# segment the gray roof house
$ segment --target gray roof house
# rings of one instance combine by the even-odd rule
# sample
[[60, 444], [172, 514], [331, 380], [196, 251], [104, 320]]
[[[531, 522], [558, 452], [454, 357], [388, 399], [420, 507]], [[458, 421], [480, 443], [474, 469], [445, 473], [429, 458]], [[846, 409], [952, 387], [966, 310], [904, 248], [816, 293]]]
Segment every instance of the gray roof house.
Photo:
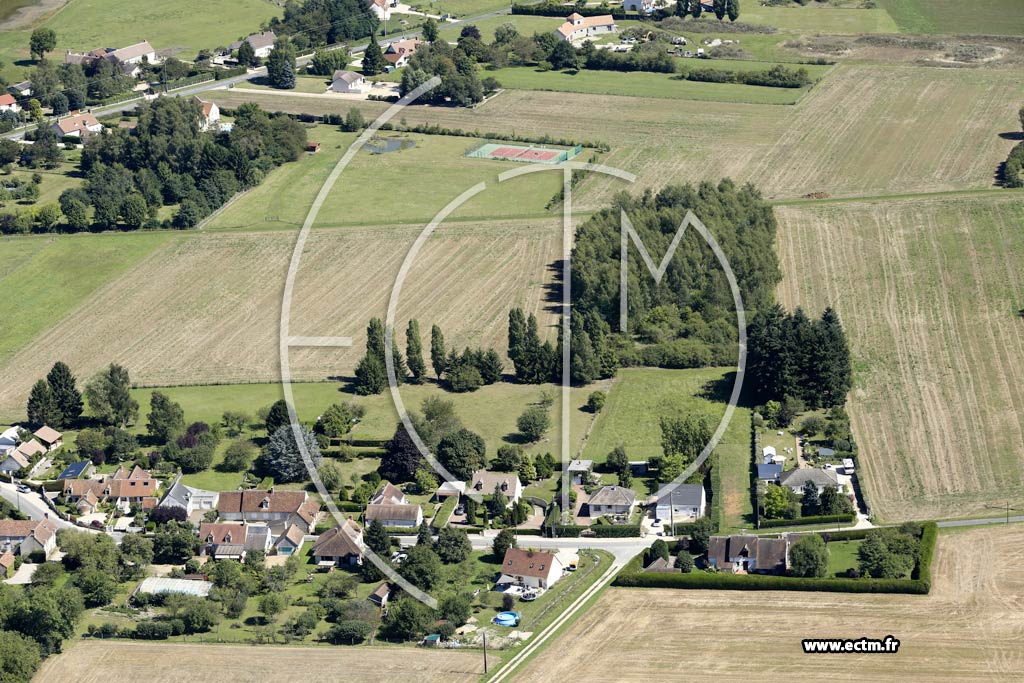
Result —
[[674, 487], [670, 485], [663, 488], [656, 495], [655, 516], [668, 523], [679, 523], [704, 516], [706, 509], [706, 494], [703, 486], [699, 484], [681, 484]]
[[816, 486], [820, 494], [826, 486], [840, 487], [835, 470], [818, 468], [800, 468], [785, 472], [779, 478], [779, 484], [788, 487], [794, 492], [800, 494], [808, 481]]
[[733, 536], [712, 536], [708, 543], [707, 560], [709, 565], [721, 571], [728, 571], [734, 573], [767, 573], [780, 574], [785, 572], [788, 566], [787, 558], [790, 539], [784, 536], [777, 538], [766, 538], [749, 535], [737, 535]]
[[218, 492], [199, 489], [182, 484], [179, 480], [172, 485], [157, 507], [177, 507], [185, 509], [186, 515], [190, 515], [196, 510], [213, 510], [217, 508], [219, 497]]
[[782, 473], [782, 466], [777, 464], [757, 464], [757, 476], [759, 480], [771, 482], [773, 483], [777, 481]]
[[593, 494], [588, 502], [589, 516], [593, 517], [607, 515], [627, 515], [631, 514], [636, 504], [636, 493], [631, 489], [614, 485], [604, 486]]

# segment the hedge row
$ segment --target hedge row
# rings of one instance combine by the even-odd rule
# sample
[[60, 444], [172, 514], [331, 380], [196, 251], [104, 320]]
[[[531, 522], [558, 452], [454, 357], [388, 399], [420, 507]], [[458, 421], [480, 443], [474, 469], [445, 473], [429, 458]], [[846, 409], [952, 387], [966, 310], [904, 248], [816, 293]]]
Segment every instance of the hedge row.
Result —
[[806, 578], [753, 574], [711, 573], [697, 571], [687, 574], [633, 571], [627, 574], [628, 565], [615, 578], [613, 585], [625, 587], [644, 587], [690, 589], [812, 591], [823, 592], [928, 594], [931, 582], [917, 579], [886, 579]]
[[547, 528], [553, 538], [573, 538], [581, 536], [582, 532], [589, 530], [593, 534], [587, 534], [599, 538], [616, 538], [639, 537], [641, 527], [637, 525], [598, 525], [592, 526], [558, 525]]
[[763, 519], [760, 523], [760, 528], [772, 528], [807, 525], [838, 523], [852, 523], [856, 517], [854, 513], [837, 515], [827, 515], [809, 516], [792, 519]]
[[599, 7], [577, 6], [569, 6], [555, 2], [542, 2], [538, 4], [513, 4], [511, 8], [511, 14], [556, 17], [564, 18], [574, 11], [582, 16], [601, 16], [610, 14], [616, 20], [632, 19], [637, 20], [650, 19], [657, 20], [671, 15], [667, 12], [656, 11], [648, 15], [644, 15], [637, 13], [628, 13]]
[[927, 586], [926, 591], [930, 589], [931, 579], [931, 564], [938, 533], [938, 528], [936, 522], [928, 522], [923, 525], [923, 529], [919, 549], [919, 558], [918, 565], [911, 577]]
[[431, 527], [437, 531], [446, 526], [454, 510], [458, 503], [459, 496], [450, 496], [445, 501], [435, 515], [431, 522]]

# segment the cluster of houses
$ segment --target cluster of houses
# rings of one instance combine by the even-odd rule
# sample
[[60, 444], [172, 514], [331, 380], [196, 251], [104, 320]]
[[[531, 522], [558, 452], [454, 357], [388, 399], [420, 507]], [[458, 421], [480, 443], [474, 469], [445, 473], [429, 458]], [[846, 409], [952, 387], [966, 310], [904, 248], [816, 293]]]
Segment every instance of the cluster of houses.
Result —
[[[800, 494], [808, 483], [814, 484], [820, 494], [828, 485], [843, 491], [846, 487], [846, 482], [841, 479], [852, 475], [855, 470], [854, 460], [850, 459], [843, 459], [841, 468], [826, 465], [822, 467], [800, 467], [784, 471], [786, 457], [778, 454], [775, 448], [769, 445], [762, 448], [762, 462], [757, 464], [757, 476], [759, 481], [787, 487], [795, 493]], [[835, 450], [822, 448], [817, 451], [823, 457], [835, 456]]]
[[33, 465], [37, 466], [41, 462], [37, 457], [58, 449], [63, 445], [63, 434], [45, 425], [34, 432], [31, 438], [24, 441], [20, 440], [21, 428], [15, 425], [0, 433], [0, 473], [5, 473], [12, 477], [17, 472], [25, 470], [32, 474]]
[[120, 465], [112, 475], [95, 478], [80, 479], [69, 476], [80, 469], [86, 470], [89, 462], [73, 463], [71, 469], [61, 473], [64, 477], [61, 489], [61, 495], [67, 504], [74, 507], [80, 516], [96, 513], [101, 505], [110, 504], [123, 514], [128, 514], [134, 504], [146, 511], [155, 508], [159, 501], [157, 494], [161, 483], [148, 472], [137, 465], [130, 470]]

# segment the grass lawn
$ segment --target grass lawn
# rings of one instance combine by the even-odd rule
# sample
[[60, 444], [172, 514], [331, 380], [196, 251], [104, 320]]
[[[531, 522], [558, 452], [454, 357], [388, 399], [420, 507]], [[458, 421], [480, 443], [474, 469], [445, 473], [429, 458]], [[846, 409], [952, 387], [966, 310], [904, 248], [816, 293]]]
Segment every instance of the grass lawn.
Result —
[[[465, 158], [465, 149], [480, 141], [473, 138], [411, 134], [405, 137], [415, 146], [383, 154], [373, 154], [364, 149], [349, 164], [322, 208], [316, 227], [363, 225], [425, 224], [458, 195], [482, 181], [489, 186], [454, 213], [452, 218], [465, 220], [547, 215], [545, 206], [558, 190], [562, 179], [559, 173], [540, 173], [498, 185], [497, 174], [522, 165], [511, 162]], [[355, 139], [355, 134], [339, 132], [336, 126], [319, 125], [309, 131], [309, 139], [321, 142], [321, 151], [275, 170], [262, 184], [243, 197], [207, 225], [210, 230], [233, 228], [258, 229], [300, 226], [323, 181]], [[352, 197], [376, 197], [374, 201], [352, 201]], [[384, 138], [400, 136], [394, 132], [382, 132]]]
[[[99, 47], [122, 47], [147, 39], [156, 50], [175, 48], [183, 51], [182, 57], [191, 59], [201, 49], [223, 46], [247, 34], [258, 31], [262, 23], [281, 14], [281, 9], [266, 0], [176, 0], [170, 3], [141, 3], [134, 0], [70, 0], [67, 5], [41, 24], [57, 33], [57, 47], [51, 55], [59, 62], [65, 50], [89, 50]], [[28, 49], [30, 30], [0, 32], [0, 56], [6, 67], [2, 73], [12, 82], [28, 77], [30, 67]]]
[[[67, 189], [80, 186], [83, 182], [81, 178], [75, 177], [69, 174], [77, 169], [77, 164], [65, 163], [53, 170], [39, 169], [31, 169], [16, 167], [9, 176], [0, 176], [0, 181], [5, 177], [15, 178], [29, 183], [33, 175], [37, 173], [43, 178], [40, 187], [40, 197], [29, 206], [40, 207], [46, 204], [57, 202], [61, 193]], [[23, 210], [16, 203], [12, 202], [9, 209]]]
[[827, 548], [829, 552], [829, 559], [827, 572], [826, 576], [830, 577], [844, 575], [849, 568], [858, 568], [858, 551], [863, 539], [856, 540], [834, 541], [827, 543]]
[[[432, 384], [401, 387], [402, 397], [408, 410], [417, 412], [425, 397], [437, 395], [452, 401], [465, 426], [484, 437], [489, 457], [493, 455], [499, 446], [517, 439], [516, 420], [527, 406], [538, 401], [545, 390], [557, 398], [550, 411], [553, 426], [539, 443], [523, 445], [529, 453], [550, 452], [558, 457], [559, 441], [557, 387], [553, 385], [524, 385], [501, 382], [471, 393], [459, 394], [446, 392]], [[254, 417], [257, 411], [283, 397], [280, 384], [267, 383], [163, 388], [157, 389], [182, 405], [187, 423], [200, 420], [213, 424], [218, 423], [226, 410], [242, 411]], [[389, 393], [366, 397], [347, 393], [339, 383], [297, 383], [292, 385], [300, 420], [311, 424], [330, 403], [355, 403], [366, 407], [365, 418], [352, 432], [355, 439], [389, 439], [393, 434], [398, 418]], [[572, 390], [571, 428], [575, 454], [592, 417], [590, 413], [582, 410], [593, 386]], [[135, 389], [133, 395], [140, 405], [139, 426], [144, 430], [152, 389]], [[261, 430], [257, 429], [253, 435], [264, 436]], [[220, 475], [215, 472], [192, 476]]]
[[753, 3], [744, 3], [739, 21], [755, 24], [766, 24], [783, 30], [806, 31], [814, 31], [824, 33], [878, 33], [895, 32], [899, 30], [896, 22], [885, 9], [855, 9], [830, 7], [819, 3], [809, 3], [803, 6], [766, 7]]
[[885, 9], [902, 31], [910, 33], [996, 34], [1005, 35], [1018, 35], [1024, 33], [1024, 13], [1018, 0], [975, 0], [969, 3], [964, 3], [957, 0], [879, 0], [878, 4]]
[[0, 331], [0, 359], [7, 357], [71, 311], [91, 294], [126, 271], [174, 236], [167, 231], [129, 234], [108, 233], [100, 235], [86, 234], [51, 236], [2, 237], [4, 258], [0, 271], [0, 286], [6, 301], [7, 321]]
[[[760, 104], [795, 104], [811, 86], [797, 89], [776, 88], [728, 83], [713, 83], [679, 80], [668, 74], [645, 72], [624, 73], [613, 71], [584, 70], [577, 72], [540, 71], [533, 67], [508, 67], [485, 70], [482, 75], [495, 77], [505, 88], [572, 92], [593, 94]], [[725, 61], [713, 63], [726, 69]]]
[[[321, 94], [326, 92], [331, 82], [328, 77], [316, 75], [300, 75], [296, 77], [296, 87], [291, 92]], [[273, 90], [266, 78], [261, 77], [250, 81], [246, 81], [237, 84], [233, 87], [240, 88], [266, 90], [270, 89]]]
[[507, 8], [511, 5], [507, 0], [416, 0], [410, 4], [413, 9], [433, 15], [440, 15], [451, 14], [457, 17], [470, 17]]
[[[584, 453], [585, 457], [599, 463], [604, 461], [613, 448], [623, 444], [630, 460], [645, 460], [661, 451], [660, 416], [684, 413], [704, 413], [715, 428], [725, 411], [725, 404], [702, 395], [710, 383], [723, 382], [727, 387], [722, 393], [729, 394], [733, 375], [731, 370], [722, 368], [671, 370], [648, 368], [623, 368], [615, 382], [588, 440]], [[723, 532], [727, 529], [749, 527], [752, 508], [749, 493], [749, 409], [738, 406], [717, 449], [721, 470], [722, 491], [714, 492], [720, 499], [723, 516]], [[643, 493], [643, 483], [638, 481], [634, 488]]]

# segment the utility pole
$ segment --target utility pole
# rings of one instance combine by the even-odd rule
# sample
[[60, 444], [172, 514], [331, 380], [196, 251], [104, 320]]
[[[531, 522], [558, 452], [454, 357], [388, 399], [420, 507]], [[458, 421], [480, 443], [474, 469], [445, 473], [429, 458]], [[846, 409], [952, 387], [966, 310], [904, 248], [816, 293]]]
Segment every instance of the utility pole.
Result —
[[1004, 505], [995, 505], [997, 506], [990, 505], [984, 506], [987, 508], [1005, 510], [1005, 523], [1008, 524], [1010, 523], [1010, 511], [1023, 511], [1019, 508], [1012, 508], [1008, 500]]

